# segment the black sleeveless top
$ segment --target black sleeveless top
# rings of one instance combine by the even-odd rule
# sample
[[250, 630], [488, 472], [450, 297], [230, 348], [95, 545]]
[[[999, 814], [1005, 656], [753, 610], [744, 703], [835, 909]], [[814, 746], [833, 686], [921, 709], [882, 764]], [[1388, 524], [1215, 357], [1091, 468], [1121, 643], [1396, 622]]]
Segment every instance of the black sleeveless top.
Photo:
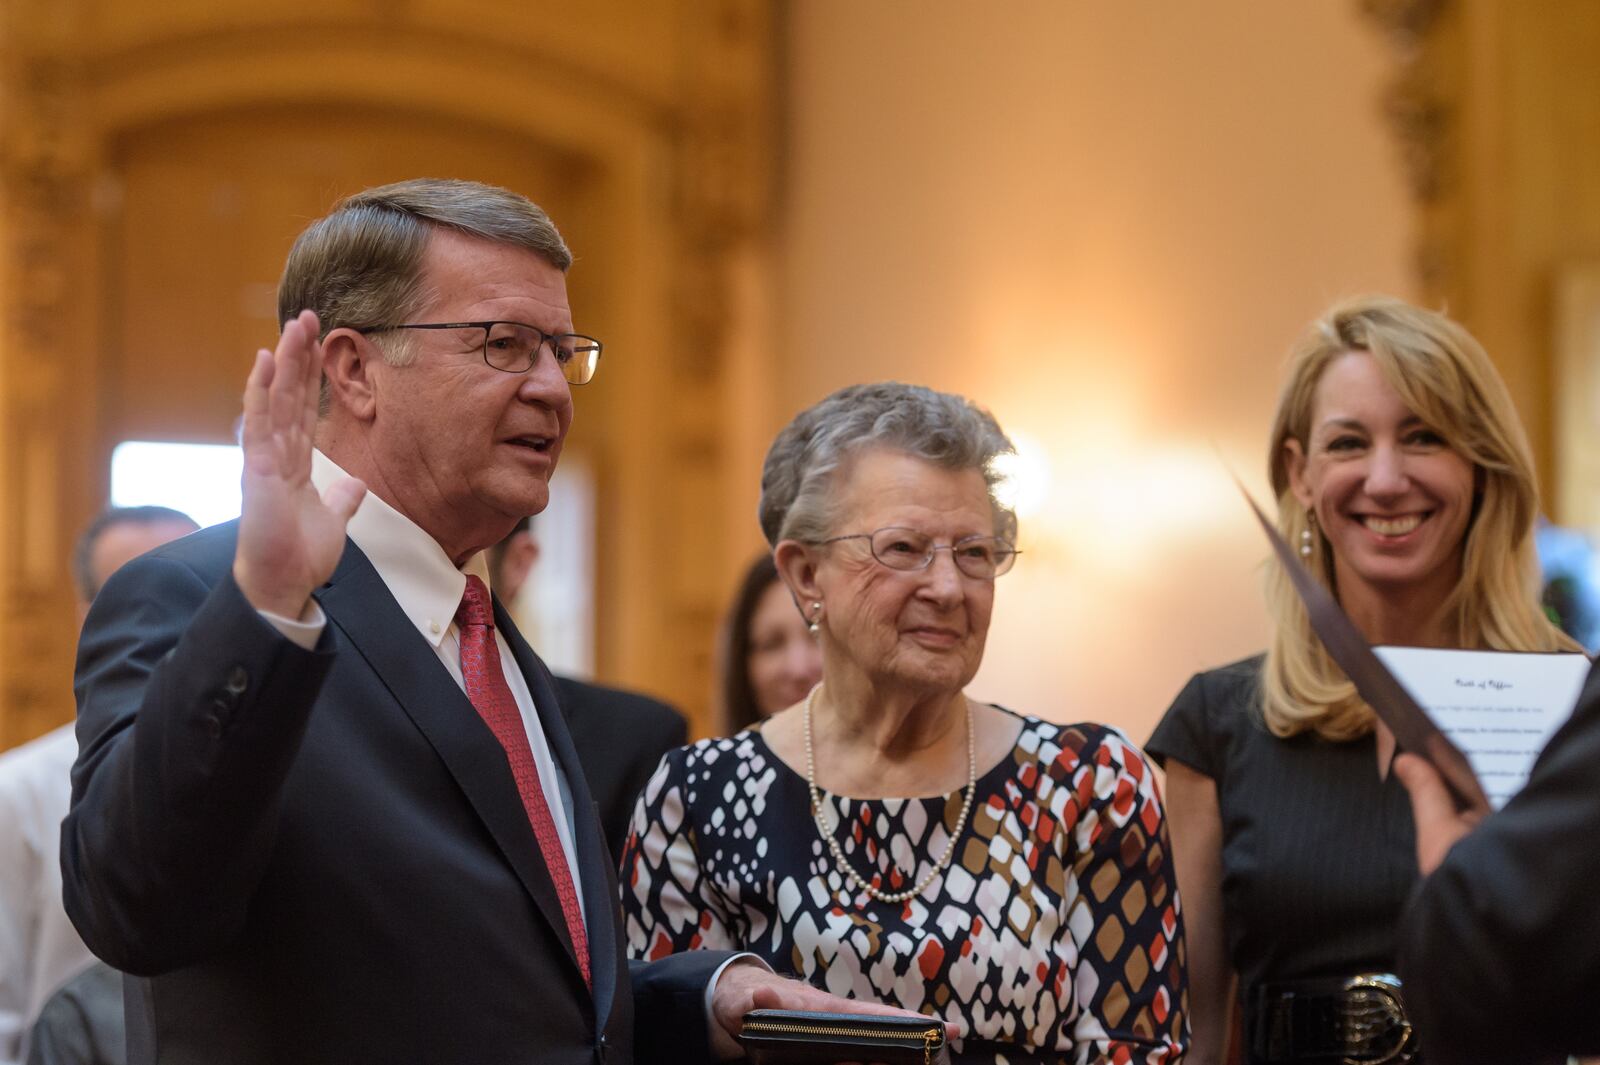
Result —
[[1395, 970], [1396, 925], [1417, 877], [1414, 830], [1407, 793], [1396, 777], [1378, 778], [1374, 737], [1336, 744], [1306, 733], [1284, 740], [1271, 735], [1261, 717], [1259, 687], [1262, 656], [1193, 676], [1157, 727], [1145, 750], [1161, 764], [1174, 759], [1216, 781], [1223, 832], [1222, 885], [1226, 939], [1231, 963], [1240, 976], [1240, 995], [1248, 1005], [1251, 988], [1259, 983]]

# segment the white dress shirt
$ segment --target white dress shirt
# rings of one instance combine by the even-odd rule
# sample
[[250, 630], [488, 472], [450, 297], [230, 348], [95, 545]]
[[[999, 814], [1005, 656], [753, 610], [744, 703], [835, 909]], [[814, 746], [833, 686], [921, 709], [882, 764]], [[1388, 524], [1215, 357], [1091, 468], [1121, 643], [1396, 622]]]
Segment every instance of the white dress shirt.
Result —
[[72, 726], [68, 724], [0, 756], [0, 1065], [22, 1062], [24, 1037], [45, 1002], [60, 986], [95, 960], [64, 913], [59, 856], [60, 827], [70, 803], [70, 772], [78, 750]]
[[[465, 692], [460, 661], [459, 630], [453, 619], [465, 592], [467, 572], [476, 574], [488, 583], [486, 565], [481, 552], [459, 570], [429, 534], [372, 492], [368, 493], [348, 525], [347, 534], [372, 564], [393, 597], [459, 687]], [[498, 627], [494, 632], [505, 681], [518, 707], [582, 911], [584, 904], [575, 852], [571, 793], [567, 779], [555, 763], [528, 685]], [[262, 615], [289, 638], [307, 649], [315, 645], [327, 620], [319, 605], [313, 601], [313, 614], [308, 620], [294, 620], [262, 610]], [[320, 451], [313, 452], [312, 482], [320, 493], [348, 474]]]

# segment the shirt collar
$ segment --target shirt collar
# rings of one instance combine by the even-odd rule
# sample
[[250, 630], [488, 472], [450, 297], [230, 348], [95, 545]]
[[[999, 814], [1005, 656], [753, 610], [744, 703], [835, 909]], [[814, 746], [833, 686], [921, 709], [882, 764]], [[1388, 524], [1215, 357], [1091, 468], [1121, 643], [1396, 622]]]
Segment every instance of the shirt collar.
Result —
[[[476, 553], [462, 569], [457, 569], [440, 545], [429, 534], [370, 490], [347, 526], [348, 536], [369, 560], [407, 617], [429, 643], [437, 649], [451, 625], [464, 593], [468, 572], [487, 580], [484, 552]], [[311, 480], [320, 493], [348, 474], [318, 449], [313, 451]]]

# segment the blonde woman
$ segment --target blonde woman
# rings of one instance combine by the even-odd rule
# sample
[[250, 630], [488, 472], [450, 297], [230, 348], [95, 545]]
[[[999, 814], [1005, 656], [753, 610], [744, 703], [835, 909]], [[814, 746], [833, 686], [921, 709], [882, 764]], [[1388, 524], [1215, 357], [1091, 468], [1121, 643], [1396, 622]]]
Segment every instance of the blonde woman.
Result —
[[[1193, 1063], [1226, 1061], [1234, 1001], [1244, 1006], [1244, 1062], [1422, 1061], [1394, 976], [1395, 925], [1416, 876], [1413, 826], [1406, 791], [1387, 771], [1395, 744], [1312, 634], [1305, 611], [1280, 568], [1273, 567], [1267, 591], [1275, 628], [1266, 654], [1196, 676], [1176, 699], [1147, 747], [1168, 768], [1168, 806], [1187, 929]], [[1529, 448], [1505, 388], [1480, 344], [1451, 320], [1391, 298], [1369, 297], [1337, 305], [1311, 328], [1293, 351], [1270, 442], [1269, 467], [1282, 530], [1371, 643], [1539, 651], [1577, 650], [1539, 611], [1532, 535], [1538, 500]]]

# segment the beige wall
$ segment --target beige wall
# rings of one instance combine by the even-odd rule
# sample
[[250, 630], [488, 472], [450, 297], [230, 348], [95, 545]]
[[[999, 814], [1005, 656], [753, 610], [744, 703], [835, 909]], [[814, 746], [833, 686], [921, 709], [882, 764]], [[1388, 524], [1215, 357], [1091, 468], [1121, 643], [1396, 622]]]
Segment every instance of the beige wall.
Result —
[[[1600, 62], [1600, 1], [1554, 0], [1533, 4], [1491, 0], [1460, 0], [1434, 43], [1435, 65], [1456, 72], [1449, 86], [1456, 118], [1442, 163], [1445, 194], [1434, 216], [1449, 270], [1442, 286], [1450, 304], [1497, 358], [1526, 422], [1547, 490], [1548, 510], [1557, 521], [1586, 524], [1592, 534], [1600, 534], [1600, 500], [1594, 479], [1596, 446], [1600, 441], [1600, 392], [1596, 392], [1594, 325], [1600, 306], [1588, 280], [1600, 274]], [[1562, 316], [1585, 323], [1581, 336], [1562, 336]]]
[[1412, 214], [1377, 104], [1391, 58], [1352, 0], [1212, 0], [1204, 4], [1108, 4], [1079, 0], [978, 5], [952, 0], [869, 3], [811, 0], [790, 6], [787, 84], [790, 141], [780, 242], [772, 427], [835, 386], [893, 376], [966, 393], [993, 409], [1007, 428], [1034, 440], [1052, 468], [1051, 493], [1021, 535], [1026, 554], [1001, 586], [986, 662], [972, 692], [1051, 719], [1107, 719], [1142, 740], [1190, 672], [1253, 652], [1265, 637], [1257, 571], [1264, 549], [1222, 467], [1230, 463], [1264, 497], [1263, 444], [1284, 350], [1302, 326], [1335, 296], [1373, 289], [1408, 295]]

